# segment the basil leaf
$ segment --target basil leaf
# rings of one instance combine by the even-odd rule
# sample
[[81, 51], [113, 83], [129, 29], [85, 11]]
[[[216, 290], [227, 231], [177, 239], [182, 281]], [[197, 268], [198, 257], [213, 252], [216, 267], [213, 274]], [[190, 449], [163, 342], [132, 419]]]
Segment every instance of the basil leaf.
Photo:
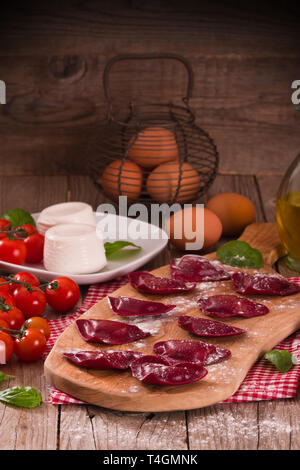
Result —
[[6, 378], [15, 378], [15, 376], [10, 375], [6, 374], [1, 371], [0, 372], [0, 385], [4, 380]]
[[40, 405], [42, 402], [42, 398], [40, 392], [30, 386], [24, 387], [17, 386], [0, 391], [0, 402], [11, 405], [19, 407], [29, 408], [33, 408]]
[[109, 242], [105, 242], [104, 245], [106, 257], [109, 257], [116, 253], [118, 251], [125, 247], [129, 246], [134, 248], [135, 250], [139, 250], [142, 248], [141, 247], [131, 242], [125, 241], [119, 240], [121, 241]]
[[285, 373], [289, 371], [294, 364], [297, 364], [296, 358], [289, 352], [285, 350], [271, 350], [264, 354], [264, 359], [269, 360], [281, 373]]
[[36, 224], [33, 218], [30, 214], [30, 213], [26, 211], [23, 209], [16, 208], [8, 211], [2, 214], [1, 217], [9, 221], [13, 227], [18, 227], [25, 224], [30, 224], [36, 226]]
[[216, 253], [217, 257], [225, 264], [232, 266], [242, 267], [249, 268], [261, 268], [264, 264], [263, 257], [260, 251], [251, 247], [247, 242], [237, 240], [233, 240], [219, 247]]

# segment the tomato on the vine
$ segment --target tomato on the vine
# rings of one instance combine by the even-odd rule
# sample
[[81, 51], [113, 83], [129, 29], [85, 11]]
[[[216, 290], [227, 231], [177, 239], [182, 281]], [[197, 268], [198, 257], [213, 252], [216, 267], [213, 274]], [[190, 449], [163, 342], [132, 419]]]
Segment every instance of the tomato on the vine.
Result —
[[0, 219], [0, 239], [4, 238], [8, 235], [7, 234], [3, 232], [8, 232], [6, 231], [10, 230], [11, 226], [9, 221], [5, 219]]
[[15, 289], [13, 293], [13, 298], [17, 306], [23, 313], [26, 319], [35, 316], [41, 316], [45, 309], [47, 302], [45, 293], [40, 289], [36, 287], [30, 287], [20, 286]]
[[[5, 328], [9, 328], [9, 326], [7, 322], [3, 319], [0, 318], [0, 327]], [[1, 332], [1, 328], [0, 330]]]
[[38, 330], [42, 333], [43, 333], [47, 341], [49, 339], [50, 335], [50, 327], [49, 322], [45, 319], [41, 317], [31, 317], [24, 322], [23, 328], [27, 329], [28, 328], [34, 328]]
[[78, 302], [80, 298], [80, 290], [78, 284], [70, 278], [62, 276], [63, 277], [58, 277], [47, 284], [46, 291], [45, 290], [47, 301], [49, 304], [55, 311], [60, 312], [66, 312], [72, 309]]
[[21, 332], [21, 334], [15, 338], [14, 343], [14, 351], [18, 358], [24, 361], [34, 361], [40, 358], [45, 350], [46, 346], [46, 339], [43, 333], [42, 333], [37, 329], [33, 328], [29, 328]]
[[3, 261], [15, 264], [22, 264], [25, 262], [27, 250], [26, 251], [26, 246], [23, 240], [10, 239], [7, 237], [0, 239], [0, 260]]
[[33, 233], [24, 239], [24, 241], [27, 251], [26, 258], [26, 262], [31, 263], [38, 263], [42, 261], [43, 257], [44, 243], [45, 239], [44, 235], [43, 235], [39, 233]]
[[[10, 287], [8, 283], [5, 279], [0, 277], [0, 286], [0, 291], [4, 291], [8, 293], [10, 292]], [[5, 284], [1, 285], [3, 283]]]
[[6, 362], [10, 359], [14, 351], [14, 342], [12, 338], [7, 332], [0, 330], [0, 341], [3, 341], [5, 344]]
[[[14, 275], [12, 279], [14, 279], [20, 282], [24, 282], [29, 284], [30, 286], [35, 287], [39, 287], [40, 283], [39, 279], [33, 274], [29, 272], [19, 272]], [[12, 281], [9, 286], [10, 292], [13, 293], [16, 288], [20, 286], [16, 283], [12, 283], [14, 282]]]
[[11, 294], [10, 295], [7, 291], [3, 290], [0, 287], [0, 302], [4, 302], [9, 305], [16, 305], [14, 300]]
[[9, 306], [0, 302], [0, 319], [4, 320], [8, 325], [9, 328], [15, 330], [19, 330], [22, 326], [25, 320], [25, 318], [21, 310], [15, 306], [11, 305]]
[[15, 233], [14, 234], [15, 238], [24, 238], [24, 235], [30, 235], [34, 233], [38, 233], [38, 232], [37, 228], [33, 225], [29, 224], [23, 224], [15, 229]]

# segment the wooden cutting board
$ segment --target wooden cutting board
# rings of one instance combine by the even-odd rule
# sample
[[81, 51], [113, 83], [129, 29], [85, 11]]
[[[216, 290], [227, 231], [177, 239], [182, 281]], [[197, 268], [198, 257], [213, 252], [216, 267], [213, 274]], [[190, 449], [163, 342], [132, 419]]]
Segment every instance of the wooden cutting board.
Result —
[[[116, 410], [151, 412], [193, 409], [214, 404], [230, 397], [236, 392], [249, 370], [258, 358], [300, 327], [300, 294], [284, 297], [268, 297], [256, 296], [256, 300], [265, 303], [271, 311], [265, 316], [246, 319], [227, 319], [226, 323], [246, 329], [248, 333], [237, 337], [213, 339], [207, 338], [208, 342], [230, 349], [232, 354], [228, 360], [207, 367], [208, 373], [203, 380], [189, 385], [168, 387], [146, 385], [133, 378], [129, 371], [96, 371], [78, 367], [62, 357], [62, 352], [73, 349], [128, 349], [151, 354], [154, 342], [170, 339], [197, 339], [177, 326], [177, 316], [184, 314], [203, 316], [196, 305], [196, 300], [201, 294], [212, 295], [216, 293], [232, 293], [231, 281], [200, 283], [195, 292], [182, 295], [158, 296], [144, 295], [137, 292], [128, 284], [114, 292], [113, 296], [129, 296], [138, 298], [155, 300], [177, 305], [175, 313], [159, 317], [154, 320], [146, 317], [132, 320], [124, 319], [139, 326], [143, 324], [154, 335], [139, 341], [120, 346], [108, 346], [88, 344], [79, 336], [75, 324], [70, 325], [59, 337], [45, 362], [45, 373], [47, 381], [58, 389], [88, 403]], [[259, 271], [272, 272], [271, 266], [282, 253], [275, 223], [261, 223], [248, 226], [240, 239], [248, 242], [263, 253], [266, 266]], [[81, 318], [123, 319], [110, 311], [106, 297], [83, 314]], [[153, 271], [155, 275], [170, 276], [169, 264]], [[214, 253], [207, 256], [210, 260], [216, 258]]]

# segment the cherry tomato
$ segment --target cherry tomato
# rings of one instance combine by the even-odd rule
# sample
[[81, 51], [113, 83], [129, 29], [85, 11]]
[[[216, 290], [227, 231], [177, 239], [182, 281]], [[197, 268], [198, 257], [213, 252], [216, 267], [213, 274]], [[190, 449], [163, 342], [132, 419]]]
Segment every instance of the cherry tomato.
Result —
[[71, 279], [67, 277], [58, 277], [52, 281], [47, 285], [45, 293], [46, 293], [47, 301], [54, 310], [58, 312], [66, 312], [70, 310], [78, 303], [80, 296], [80, 290], [76, 282]]
[[27, 319], [22, 327], [27, 328], [34, 328], [38, 330], [42, 333], [43, 333], [47, 341], [49, 339], [50, 335], [50, 326], [47, 320], [41, 317], [32, 317], [28, 319]]
[[29, 235], [33, 234], [34, 233], [38, 233], [38, 232], [37, 228], [33, 225], [29, 224], [23, 224], [23, 225], [16, 228], [16, 231], [20, 231], [19, 233], [17, 232], [14, 233], [15, 238], [24, 238], [24, 234]]
[[[8, 284], [4, 284], [6, 285], [0, 285], [0, 289], [2, 291], [4, 291], [8, 293], [10, 292], [10, 285]], [[0, 277], [0, 284], [2, 283], [6, 283], [7, 281], [4, 279]]]
[[9, 329], [19, 330], [22, 326], [24, 324], [25, 318], [21, 310], [15, 306], [10, 306], [10, 310], [2, 310], [1, 303], [0, 306], [0, 319], [4, 320], [8, 325]]
[[2, 341], [5, 343], [6, 357], [6, 362], [10, 359], [14, 351], [14, 342], [12, 338], [9, 334], [4, 331], [0, 331], [0, 341]]
[[24, 241], [27, 251], [26, 258], [26, 262], [31, 263], [37, 263], [41, 262], [43, 258], [44, 242], [45, 238], [44, 235], [38, 233], [34, 233], [25, 238]]
[[24, 286], [20, 286], [14, 290], [13, 294], [13, 298], [15, 302], [17, 307], [23, 312], [25, 318], [29, 318], [35, 316], [41, 316], [45, 309], [47, 302], [45, 293], [36, 287], [32, 288], [28, 288]]
[[[17, 272], [13, 277], [13, 279], [18, 280], [16, 281], [26, 282], [32, 286], [33, 287], [39, 287], [40, 283], [38, 278], [33, 274], [28, 272]], [[11, 284], [10, 282], [9, 289], [12, 294], [16, 288], [20, 286], [19, 285], [15, 283], [14, 285], [13, 281]], [[0, 284], [1, 282], [1, 277], [0, 279]]]
[[[9, 326], [7, 322], [3, 319], [0, 318], [0, 327], [7, 328], [9, 328]], [[1, 328], [0, 330], [1, 332]]]
[[11, 226], [9, 221], [5, 219], [0, 219], [0, 239], [4, 238], [8, 235], [2, 232], [5, 231], [5, 232], [9, 230]]
[[46, 346], [46, 339], [43, 333], [42, 333], [37, 329], [33, 328], [29, 328], [24, 331], [19, 337], [15, 338], [14, 343], [14, 352], [21, 360], [26, 361], [34, 361], [40, 358], [45, 350]]
[[3, 261], [16, 264], [24, 264], [26, 257], [26, 246], [23, 240], [12, 240], [7, 237], [0, 240], [0, 260]]
[[0, 304], [4, 302], [9, 305], [15, 305], [15, 302], [12, 296], [7, 291], [3, 290], [0, 287]]

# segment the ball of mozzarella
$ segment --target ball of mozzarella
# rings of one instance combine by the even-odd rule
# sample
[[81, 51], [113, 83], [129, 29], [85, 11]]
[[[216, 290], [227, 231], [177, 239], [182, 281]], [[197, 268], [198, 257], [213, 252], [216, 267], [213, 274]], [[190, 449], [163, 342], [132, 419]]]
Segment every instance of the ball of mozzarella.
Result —
[[53, 205], [46, 208], [41, 212], [38, 218], [37, 223], [38, 229], [40, 233], [45, 234], [46, 231], [53, 226], [60, 224], [78, 223], [81, 224], [96, 225], [96, 219], [93, 210], [92, 206], [86, 203], [80, 202], [66, 202]]
[[103, 240], [99, 235], [99, 231], [96, 232], [95, 226], [84, 224], [61, 224], [52, 227], [46, 231], [45, 235], [44, 256], [44, 265], [47, 270], [59, 273], [70, 274], [85, 274], [97, 272], [103, 268], [107, 264]]

